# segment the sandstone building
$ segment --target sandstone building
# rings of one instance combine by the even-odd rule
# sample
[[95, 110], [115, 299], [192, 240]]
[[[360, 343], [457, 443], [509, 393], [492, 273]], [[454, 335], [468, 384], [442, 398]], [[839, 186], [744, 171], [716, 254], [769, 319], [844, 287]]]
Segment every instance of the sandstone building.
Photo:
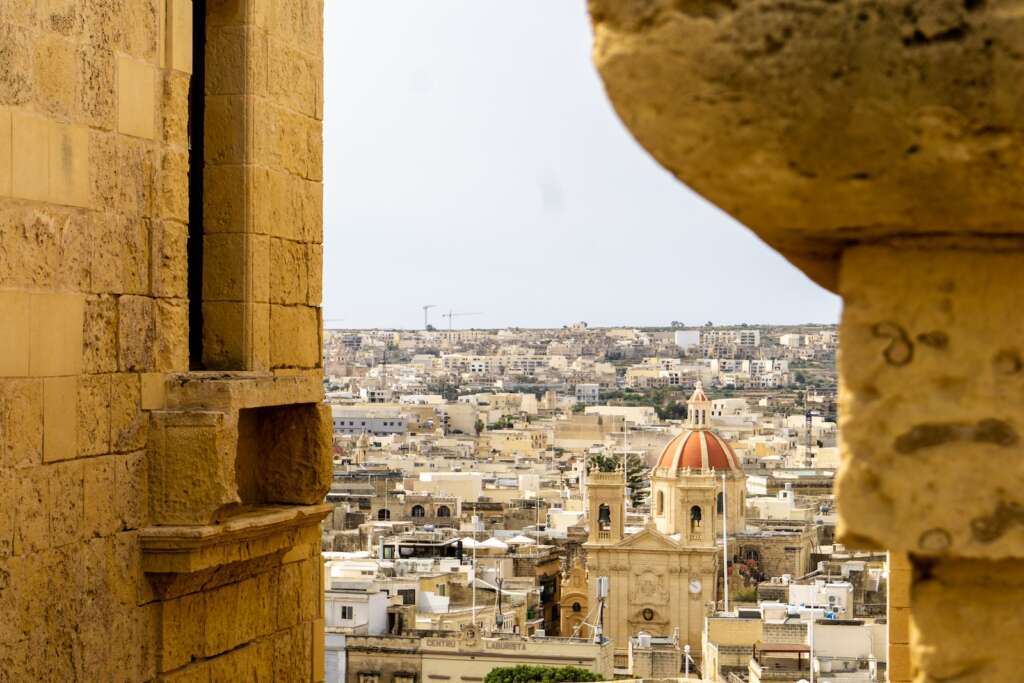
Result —
[[652, 522], [635, 534], [625, 535], [625, 483], [621, 472], [593, 472], [587, 478], [589, 538], [585, 545], [588, 588], [586, 602], [578, 599], [581, 568], [576, 567], [567, 580], [561, 608], [565, 625], [573, 629], [582, 621], [572, 605], [586, 604], [592, 613], [600, 604], [599, 577], [608, 578], [608, 593], [603, 614], [585, 617], [589, 625], [602, 621], [604, 635], [614, 642], [617, 660], [624, 666], [630, 640], [642, 631], [655, 636], [670, 637], [677, 635], [681, 644], [688, 644], [699, 654], [705, 612], [715, 603], [722, 556], [716, 543], [725, 527], [731, 533], [744, 528], [744, 475], [732, 448], [709, 427], [710, 402], [699, 383], [687, 403], [687, 430], [667, 443], [651, 474], [653, 503]]
[[328, 509], [320, 504], [329, 484], [330, 417], [322, 407], [320, 338], [321, 236], [322, 3], [318, 0], [6, 0], [0, 6], [0, 383], [0, 681], [151, 681], [319, 680], [322, 676], [322, 586], [318, 523]]

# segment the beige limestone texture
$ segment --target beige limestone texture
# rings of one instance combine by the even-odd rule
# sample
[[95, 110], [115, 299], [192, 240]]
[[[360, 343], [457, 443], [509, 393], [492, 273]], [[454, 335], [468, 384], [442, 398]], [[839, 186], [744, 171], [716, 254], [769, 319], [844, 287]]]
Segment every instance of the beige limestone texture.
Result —
[[144, 138], [153, 138], [155, 134], [155, 101], [156, 78], [155, 69], [152, 65], [121, 54], [117, 59], [118, 85], [118, 131], [124, 134]]
[[[239, 275], [230, 302], [239, 312], [208, 310], [208, 326], [234, 354], [223, 372], [193, 371], [188, 340], [189, 98], [192, 45], [190, 0], [8, 0], [0, 5], [0, 546], [0, 681], [310, 681], [318, 675], [313, 634], [319, 633], [318, 528], [329, 467], [320, 378], [319, 298], [308, 291], [322, 265], [307, 255], [321, 240], [320, 127], [314, 95], [320, 87], [321, 0], [233, 0], [208, 4], [212, 58], [208, 65], [210, 129], [224, 133], [206, 159], [205, 237], [234, 232], [243, 237], [244, 255], [210, 253], [205, 263], [212, 281], [229, 265]], [[241, 509], [236, 484], [238, 414], [272, 408], [291, 437], [276, 437], [286, 461], [271, 462], [260, 478], [269, 499]], [[301, 355], [282, 354], [290, 376], [276, 376], [271, 365], [271, 233], [289, 241], [302, 258], [275, 270], [276, 287], [309, 323], [285, 326], [283, 333]], [[273, 59], [274, 73], [294, 77], [299, 90], [267, 85]], [[272, 174], [281, 181], [256, 199], [254, 178]], [[274, 150], [275, 155], [257, 165], [256, 150]], [[283, 142], [276, 125], [296, 126]], [[258, 124], [255, 109], [276, 113]]]

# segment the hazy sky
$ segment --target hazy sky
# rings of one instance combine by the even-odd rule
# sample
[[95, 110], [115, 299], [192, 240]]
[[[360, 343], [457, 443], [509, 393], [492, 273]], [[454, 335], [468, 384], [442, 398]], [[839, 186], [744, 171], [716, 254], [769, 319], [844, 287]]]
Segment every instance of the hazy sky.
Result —
[[817, 287], [744, 228], [671, 178], [630, 136], [612, 110], [590, 59], [590, 29], [583, 0], [329, 0], [326, 4], [324, 314], [337, 327], [422, 327], [422, 304], [437, 304], [430, 322], [447, 328], [442, 310], [483, 313], [456, 319], [455, 327], [558, 326], [581, 319], [593, 325], [661, 325], [677, 319], [688, 324], [752, 322], [835, 322], [839, 299]]

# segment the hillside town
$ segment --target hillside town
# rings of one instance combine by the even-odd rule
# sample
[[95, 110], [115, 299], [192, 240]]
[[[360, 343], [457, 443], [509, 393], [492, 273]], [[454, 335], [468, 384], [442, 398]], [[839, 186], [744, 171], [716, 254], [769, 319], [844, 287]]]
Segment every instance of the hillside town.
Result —
[[323, 523], [327, 680], [357, 683], [449, 680], [452, 661], [458, 659], [462, 680], [481, 680], [493, 667], [530, 664], [585, 667], [603, 678], [689, 678], [712, 681], [855, 681], [886, 680], [888, 557], [835, 544], [834, 477], [838, 465], [835, 368], [836, 330], [832, 327], [592, 328], [582, 322], [559, 329], [446, 330], [324, 330], [326, 396], [332, 410], [334, 475], [328, 499], [334, 510]]

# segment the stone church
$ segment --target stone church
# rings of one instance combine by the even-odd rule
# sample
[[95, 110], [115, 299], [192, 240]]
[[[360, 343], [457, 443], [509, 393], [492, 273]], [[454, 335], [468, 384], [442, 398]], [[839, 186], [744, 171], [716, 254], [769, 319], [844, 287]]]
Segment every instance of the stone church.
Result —
[[[708, 426], [711, 404], [699, 383], [688, 401], [688, 428], [667, 444], [652, 471], [652, 519], [640, 532], [625, 534], [625, 483], [621, 472], [592, 472], [587, 479], [589, 538], [585, 545], [586, 569], [576, 564], [562, 588], [563, 634], [591, 635], [595, 626], [601, 623], [603, 634], [614, 642], [617, 656], [628, 650], [628, 640], [642, 630], [656, 636], [678, 635], [681, 645], [689, 644], [695, 653], [699, 652], [704, 614], [717, 601], [717, 580], [721, 567], [721, 550], [716, 542], [725, 526], [731, 535], [744, 528], [744, 476], [737, 457], [728, 443]], [[599, 592], [599, 577], [608, 577], [608, 591], [602, 608]], [[586, 599], [582, 601], [579, 586], [586, 575]]]

